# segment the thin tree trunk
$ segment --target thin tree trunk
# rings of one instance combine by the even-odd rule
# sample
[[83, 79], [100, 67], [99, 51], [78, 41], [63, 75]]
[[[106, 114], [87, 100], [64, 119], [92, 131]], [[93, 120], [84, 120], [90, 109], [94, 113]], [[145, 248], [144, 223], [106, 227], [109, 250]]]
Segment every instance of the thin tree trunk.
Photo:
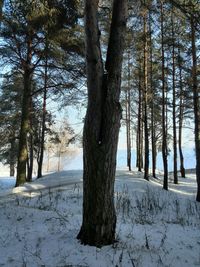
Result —
[[33, 167], [34, 156], [33, 155], [33, 123], [32, 121], [33, 109], [32, 97], [30, 97], [29, 110], [29, 115], [30, 115], [29, 119], [30, 127], [29, 136], [27, 140], [28, 151], [27, 166], [27, 181], [30, 182], [32, 181]]
[[137, 123], [136, 138], [136, 168], [138, 168], [139, 164], [139, 143], [138, 145], [139, 141], [139, 134], [138, 123]]
[[182, 74], [182, 70], [180, 56], [180, 48], [179, 50], [179, 79], [180, 95], [179, 112], [179, 136], [178, 143], [179, 149], [180, 165], [180, 169], [181, 175], [184, 179], [185, 177], [184, 159], [183, 155], [182, 148], [182, 136], [183, 118], [183, 113], [184, 109], [183, 100], [183, 89]]
[[88, 98], [88, 104], [84, 127], [83, 146], [84, 174], [83, 172], [83, 222], [79, 233], [77, 237], [84, 244], [93, 245], [99, 247], [105, 245], [112, 244], [115, 240], [116, 217], [114, 205], [114, 186], [118, 137], [122, 110], [119, 102], [121, 82], [121, 74], [124, 37], [126, 25], [127, 0], [114, 0], [111, 27], [105, 69], [104, 73], [99, 38], [99, 33], [97, 17], [98, 1], [90, 0], [85, 0], [85, 10], [86, 48], [87, 70]]
[[149, 180], [149, 138], [148, 119], [148, 114], [147, 116], [148, 108], [148, 53], [147, 34], [147, 16], [146, 11], [144, 16], [143, 19], [143, 27], [144, 27], [143, 31], [144, 35], [144, 129], [145, 155], [144, 174], [144, 179]]
[[2, 17], [2, 12], [4, 1], [2, 0], [0, 0], [0, 23], [1, 25]]
[[140, 134], [141, 132], [141, 138], [140, 136], [141, 141], [140, 152], [141, 169], [145, 168], [144, 167], [144, 126], [143, 128], [144, 124], [143, 122], [144, 114], [144, 107], [143, 102], [142, 100], [141, 113], [141, 119], [142, 121], [141, 126], [141, 130]]
[[155, 179], [156, 177], [156, 146], [155, 129], [154, 108], [154, 104], [155, 98], [154, 100], [155, 94], [154, 96], [153, 79], [153, 59], [152, 42], [151, 24], [151, 15], [149, 12], [149, 23], [150, 41], [150, 82], [151, 100], [151, 139], [152, 157], [152, 175]]
[[48, 44], [46, 40], [46, 50], [45, 65], [44, 82], [43, 102], [43, 106], [42, 121], [41, 137], [40, 144], [40, 151], [38, 163], [38, 171], [37, 178], [43, 177], [42, 176], [42, 170], [44, 154], [44, 146], [45, 140], [46, 116], [46, 106], [47, 94], [47, 90], [48, 72], [48, 54], [47, 56], [48, 48]]
[[48, 146], [47, 159], [47, 174], [49, 172], [50, 166], [50, 149]]
[[29, 138], [29, 150], [27, 162], [27, 181], [30, 182], [32, 181], [33, 167], [33, 163], [34, 159], [33, 154], [33, 135], [31, 131]]
[[[138, 171], [141, 172], [142, 170], [142, 119], [141, 115], [142, 111], [142, 96], [141, 79], [141, 70], [139, 70], [139, 85], [138, 90], [139, 95], [138, 112], [138, 127], [137, 125], [138, 133], [138, 141], [137, 148], [138, 146], [137, 159], [138, 159], [137, 163]], [[141, 68], [141, 65], [140, 66]]]
[[128, 86], [126, 94], [126, 119], [127, 137], [127, 165], [129, 169], [130, 172], [131, 170], [131, 124], [131, 114], [130, 109], [131, 105], [130, 90], [130, 56], [128, 53]]
[[15, 139], [12, 139], [10, 143], [11, 147], [10, 148], [10, 153], [9, 157], [10, 157], [9, 161], [10, 165], [10, 176], [14, 176], [15, 172]]
[[174, 24], [174, 18], [173, 9], [172, 11], [171, 19], [172, 21], [172, 59], [172, 71], [173, 89], [173, 104], [172, 102], [173, 110], [173, 153], [173, 162], [174, 180], [174, 184], [178, 184], [177, 166], [177, 141], [176, 124], [176, 92], [175, 75], [175, 70], [176, 72], [175, 63], [175, 44], [174, 37], [175, 39]]
[[165, 75], [165, 61], [164, 42], [164, 33], [163, 24], [164, 20], [163, 13], [163, 4], [161, 0], [161, 35], [162, 41], [161, 39], [162, 59], [162, 152], [163, 162], [164, 172], [163, 189], [168, 190], [168, 171], [167, 152], [167, 141], [166, 122], [166, 98], [165, 94], [166, 94]]
[[198, 86], [197, 73], [197, 62], [196, 43], [196, 39], [195, 24], [194, 19], [191, 15], [191, 31], [192, 51], [192, 64], [193, 62], [192, 71], [192, 77], [193, 85], [192, 83], [193, 93], [194, 112], [195, 122], [195, 139], [196, 157], [196, 168], [197, 188], [197, 194], [196, 199], [199, 203], [200, 201], [200, 103]]

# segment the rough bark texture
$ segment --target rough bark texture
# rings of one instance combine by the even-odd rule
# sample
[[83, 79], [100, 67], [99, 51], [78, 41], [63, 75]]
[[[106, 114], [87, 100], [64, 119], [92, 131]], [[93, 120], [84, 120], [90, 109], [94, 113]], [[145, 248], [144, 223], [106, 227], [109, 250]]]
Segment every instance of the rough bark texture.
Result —
[[32, 38], [27, 33], [27, 56], [26, 61], [22, 60], [21, 65], [22, 63], [24, 83], [23, 94], [22, 105], [21, 120], [21, 124], [19, 138], [18, 160], [17, 167], [17, 174], [16, 185], [14, 186], [18, 186], [26, 182], [27, 177], [26, 176], [26, 167], [28, 159], [27, 140], [27, 135], [29, 131], [30, 133], [30, 113], [31, 93], [31, 89], [32, 71], [33, 71], [31, 66], [32, 56]]
[[196, 169], [197, 187], [197, 194], [196, 199], [199, 203], [200, 201], [200, 102], [198, 85], [197, 74], [197, 59], [196, 46], [196, 42], [195, 23], [193, 17], [191, 17], [191, 21], [192, 45], [192, 59], [193, 65], [192, 69], [193, 93], [194, 112], [195, 126], [195, 139], [196, 159]]
[[83, 222], [79, 233], [77, 237], [84, 244], [92, 245], [100, 247], [104, 245], [112, 244], [115, 240], [116, 217], [114, 205], [114, 185], [118, 136], [120, 124], [121, 112], [121, 107], [119, 102], [121, 79], [122, 58], [124, 37], [126, 22], [127, 2], [124, 0], [114, 0], [109, 43], [108, 47], [105, 73], [104, 74], [99, 39], [99, 32], [97, 18], [97, 13], [98, 1], [90, 0], [85, 0], [85, 7], [86, 50], [87, 68], [88, 104], [84, 127], [83, 146], [84, 171], [83, 178]]
[[27, 134], [29, 131], [30, 127], [30, 123], [29, 118], [30, 120], [30, 112], [29, 107], [30, 103], [31, 91], [31, 73], [29, 69], [24, 70], [24, 87], [22, 105], [21, 126], [20, 130], [19, 143], [18, 159], [17, 172], [16, 186], [18, 186], [26, 182], [26, 166], [28, 158], [27, 143]]

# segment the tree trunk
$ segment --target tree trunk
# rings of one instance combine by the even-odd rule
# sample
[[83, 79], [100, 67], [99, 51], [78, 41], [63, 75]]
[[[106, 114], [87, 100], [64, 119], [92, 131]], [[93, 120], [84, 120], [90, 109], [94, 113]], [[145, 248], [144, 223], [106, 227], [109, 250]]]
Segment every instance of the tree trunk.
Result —
[[14, 186], [18, 186], [26, 182], [27, 177], [26, 176], [26, 166], [28, 158], [27, 141], [27, 135], [29, 131], [30, 133], [30, 111], [31, 95], [31, 91], [32, 75], [33, 69], [31, 68], [32, 54], [32, 40], [30, 36], [27, 41], [27, 57], [26, 61], [22, 60], [21, 64], [24, 72], [23, 74], [24, 82], [23, 97], [22, 102], [21, 123], [19, 138], [18, 158], [17, 169], [17, 174], [16, 185]]
[[182, 147], [182, 136], [183, 118], [183, 113], [184, 109], [183, 100], [183, 91], [182, 74], [182, 70], [180, 56], [180, 48], [179, 50], [179, 79], [180, 95], [179, 112], [179, 128], [178, 126], [179, 132], [178, 131], [179, 135], [178, 143], [179, 149], [180, 165], [180, 169], [181, 175], [184, 179], [185, 177], [184, 158], [183, 156]]
[[131, 114], [130, 109], [131, 105], [130, 88], [130, 56], [128, 53], [128, 87], [126, 93], [126, 122], [127, 140], [127, 166], [129, 169], [130, 172], [131, 170]]
[[2, 0], [0, 0], [0, 23], [1, 25], [2, 17], [2, 12], [4, 1]]
[[148, 119], [148, 114], [147, 116], [148, 108], [148, 53], [147, 34], [147, 16], [146, 12], [148, 11], [145, 11], [145, 14], [143, 18], [143, 24], [144, 30], [143, 28], [144, 38], [144, 129], [145, 155], [144, 174], [144, 179], [149, 180], [149, 138]]
[[200, 201], [200, 102], [198, 86], [197, 73], [197, 62], [196, 43], [196, 39], [195, 24], [194, 19], [191, 15], [191, 31], [192, 51], [192, 64], [193, 62], [192, 71], [192, 77], [193, 85], [192, 83], [193, 93], [194, 112], [195, 126], [195, 140], [196, 158], [196, 168], [197, 188], [197, 194], [196, 199], [199, 203]]
[[90, 0], [85, 0], [85, 16], [87, 72], [88, 98], [88, 104], [84, 127], [83, 142], [83, 158], [84, 162], [83, 185], [83, 222], [79, 233], [77, 237], [84, 244], [93, 245], [99, 247], [105, 245], [112, 244], [115, 240], [116, 217], [114, 205], [114, 186], [118, 137], [120, 125], [121, 112], [121, 107], [119, 102], [121, 81], [121, 74], [124, 37], [126, 25], [127, 0], [114, 0], [111, 27], [104, 74], [99, 39], [99, 33], [97, 17], [98, 1]]
[[175, 63], [175, 43], [174, 38], [175, 40], [174, 23], [174, 18], [173, 9], [172, 12], [172, 19], [171, 17], [172, 23], [172, 61], [172, 71], [173, 89], [173, 104], [172, 102], [173, 110], [173, 153], [173, 162], [174, 180], [174, 184], [178, 184], [177, 166], [177, 141], [176, 124], [176, 92], [175, 75], [175, 70], [176, 72]]
[[155, 94], [154, 96], [153, 79], [153, 57], [152, 44], [152, 40], [151, 23], [151, 15], [149, 12], [149, 24], [150, 42], [150, 83], [151, 101], [151, 139], [152, 157], [152, 175], [155, 179], [156, 177], [156, 144], [155, 131], [155, 127], [154, 108], [154, 104], [155, 98], [154, 100]]
[[10, 172], [10, 176], [14, 176], [15, 172], [15, 139], [11, 139], [10, 144], [11, 147], [10, 148], [9, 158]]
[[28, 156], [27, 161], [27, 181], [30, 182], [32, 181], [33, 167], [34, 156], [33, 155], [33, 124], [32, 120], [33, 110], [33, 106], [32, 97], [30, 97], [29, 102], [30, 100], [29, 107], [29, 120], [30, 126], [29, 135], [27, 139]]
[[143, 141], [142, 136], [142, 115], [141, 117], [142, 111], [142, 96], [141, 79], [141, 64], [139, 63], [140, 64], [139, 77], [139, 84], [138, 91], [139, 95], [138, 112], [138, 119], [137, 117], [138, 123], [137, 127], [138, 131], [138, 141], [137, 145], [138, 149], [137, 154], [137, 163], [138, 171], [141, 172], [142, 170], [142, 139]]
[[18, 161], [17, 169], [17, 173], [16, 186], [18, 186], [26, 182], [26, 166], [28, 158], [27, 141], [27, 134], [30, 130], [30, 120], [29, 122], [30, 116], [30, 112], [29, 108], [31, 93], [31, 73], [30, 69], [27, 68], [24, 72], [24, 87], [22, 105], [21, 121], [21, 125], [19, 139]]
[[42, 122], [41, 136], [40, 147], [40, 151], [38, 163], [38, 171], [37, 178], [38, 178], [42, 177], [42, 170], [44, 154], [44, 150], [45, 136], [46, 118], [46, 106], [47, 94], [47, 90], [48, 72], [48, 59], [47, 55], [48, 49], [48, 43], [46, 40], [46, 48], [45, 65], [44, 82], [44, 86], [43, 101], [43, 105]]
[[[32, 181], [33, 167], [33, 163], [34, 159], [33, 154], [33, 135], [31, 131], [30, 133], [28, 143], [29, 143], [29, 147], [27, 163], [27, 181], [30, 182]], [[32, 130], [32, 125], [31, 128]]]
[[139, 143], [138, 145], [139, 139], [139, 134], [138, 123], [137, 123], [136, 138], [136, 168], [138, 168], [139, 164]]
[[162, 59], [162, 152], [163, 162], [164, 172], [163, 189], [168, 190], [168, 171], [167, 152], [167, 140], [166, 121], [166, 94], [165, 75], [165, 61], [164, 42], [164, 33], [163, 24], [164, 20], [163, 13], [163, 4], [161, 0], [161, 35], [162, 41], [161, 39]]

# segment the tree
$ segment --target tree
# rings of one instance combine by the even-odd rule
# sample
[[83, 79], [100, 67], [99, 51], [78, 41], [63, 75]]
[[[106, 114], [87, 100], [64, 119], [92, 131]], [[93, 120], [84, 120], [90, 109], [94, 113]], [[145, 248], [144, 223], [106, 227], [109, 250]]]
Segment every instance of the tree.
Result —
[[84, 170], [83, 177], [83, 219], [81, 228], [77, 237], [84, 244], [92, 245], [100, 247], [104, 245], [112, 244], [115, 239], [116, 216], [114, 205], [114, 184], [116, 164], [116, 157], [121, 114], [121, 107], [119, 102], [121, 81], [122, 58], [123, 52], [123, 45], [126, 26], [127, 4], [127, 0], [113, 0], [112, 16], [105, 68], [104, 68], [100, 44], [100, 33], [98, 25], [98, 0], [85, 0], [85, 20], [86, 42], [87, 81], [88, 91], [88, 103], [84, 126], [83, 145]]
[[173, 101], [172, 105], [173, 109], [173, 147], [173, 162], [174, 180], [174, 184], [178, 184], [177, 165], [177, 139], [176, 120], [176, 88], [175, 77], [176, 73], [175, 56], [176, 58], [175, 51], [175, 32], [174, 13], [174, 9], [172, 8], [171, 20], [172, 30], [172, 78], [173, 96]]
[[[143, 13], [143, 31], [144, 37], [143, 46], [144, 44], [143, 51], [143, 66], [144, 76], [143, 89], [144, 109], [144, 129], [145, 153], [144, 172], [144, 179], [149, 180], [149, 135], [148, 116], [148, 97], [149, 99], [148, 92], [148, 51], [147, 24], [148, 11], [146, 7], [145, 6]], [[144, 5], [146, 4], [144, 1]]]
[[197, 61], [196, 42], [196, 37], [195, 22], [192, 16], [191, 17], [191, 22], [190, 20], [191, 26], [191, 34], [192, 54], [192, 79], [193, 99], [194, 107], [195, 127], [195, 138], [196, 158], [196, 167], [197, 185], [197, 194], [196, 199], [199, 203], [200, 201], [200, 99], [198, 87], [197, 70]]
[[[72, 41], [73, 37], [71, 29], [77, 20], [76, 0], [66, 1], [42, 1], [36, 0], [23, 2], [23, 4], [19, 1], [14, 1], [8, 0], [6, 4], [4, 15], [2, 34], [5, 42], [2, 44], [3, 48], [1, 50], [4, 57], [10, 60], [11, 63], [20, 70], [23, 75], [24, 83], [23, 96], [21, 112], [21, 123], [19, 141], [17, 176], [16, 186], [17, 186], [25, 182], [27, 178], [27, 162], [30, 163], [29, 169], [31, 173], [33, 159], [32, 154], [32, 127], [32, 103], [36, 93], [33, 90], [32, 82], [36, 74], [37, 69], [37, 76], [44, 64], [46, 66], [46, 52], [49, 49], [46, 49], [46, 33], [48, 27], [48, 37], [52, 37], [54, 34], [54, 46], [59, 43], [59, 51], [66, 49], [66, 44], [63, 40], [63, 37], [68, 35], [72, 38], [67, 38], [68, 43], [67, 46], [73, 54], [78, 45], [75, 45]], [[41, 174], [41, 167], [43, 159], [43, 149], [45, 125], [45, 100], [43, 106], [43, 133], [41, 143], [41, 153], [39, 169], [39, 177]], [[30, 145], [30, 152], [28, 156], [28, 142]], [[73, 28], [74, 36], [78, 33]], [[47, 82], [44, 82], [44, 88], [46, 89]], [[59, 34], [55, 36], [55, 31]], [[55, 68], [51, 66], [54, 71], [55, 73]], [[48, 53], [48, 60], [50, 57]], [[45, 99], [45, 92], [44, 94], [44, 101]], [[29, 172], [29, 178], [31, 175]]]
[[168, 167], [167, 154], [168, 156], [167, 147], [167, 139], [166, 112], [166, 94], [165, 67], [165, 59], [164, 40], [164, 13], [163, 4], [162, 0], [161, 0], [160, 4], [161, 20], [161, 36], [162, 64], [162, 79], [161, 77], [162, 83], [162, 153], [164, 170], [164, 174], [163, 189], [168, 190]]
[[4, 164], [8, 164], [10, 167], [10, 176], [14, 176], [15, 168], [17, 160], [18, 140], [19, 132], [20, 128], [19, 128], [21, 112], [20, 114], [21, 103], [21, 99], [23, 86], [23, 81], [22, 77], [18, 72], [13, 71], [9, 74], [5, 75], [1, 89], [0, 100], [1, 104], [0, 109], [0, 156], [1, 160]]
[[2, 10], [4, 2], [3, 0], [0, 0], [0, 24], [2, 20]]

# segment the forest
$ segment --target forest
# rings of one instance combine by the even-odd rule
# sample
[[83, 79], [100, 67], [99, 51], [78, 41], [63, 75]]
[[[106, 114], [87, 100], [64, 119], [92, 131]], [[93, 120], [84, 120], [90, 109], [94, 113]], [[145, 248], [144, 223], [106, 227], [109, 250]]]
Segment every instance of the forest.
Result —
[[[32, 184], [45, 178], [44, 161], [48, 161], [48, 168], [50, 151], [54, 149], [55, 156], [58, 160], [57, 172], [61, 169], [61, 159], [70, 145], [81, 146], [83, 153], [83, 187], [82, 222], [76, 235], [80, 243], [100, 248], [107, 245], [115, 246], [117, 223], [117, 203], [122, 203], [116, 190], [115, 178], [119, 175], [116, 161], [120, 129], [124, 129], [126, 136], [126, 179], [131, 174], [141, 178], [141, 186], [159, 181], [167, 200], [170, 188], [178, 188], [188, 181], [188, 171], [185, 165], [184, 144], [188, 128], [192, 136], [195, 153], [195, 194], [194, 209], [199, 213], [200, 191], [200, 19], [200, 0], [112, 0], [28, 0], [24, 1], [14, 0], [0, 0], [0, 71], [1, 75], [0, 90], [0, 162], [9, 167], [10, 176], [14, 178], [16, 191], [28, 183]], [[63, 114], [70, 108], [79, 111], [83, 124], [83, 129], [79, 133], [68, 121], [67, 115], [63, 123], [58, 123], [57, 114]], [[158, 169], [158, 155], [161, 151], [164, 172]], [[123, 264], [118, 266], [148, 266], [141, 263], [136, 265], [129, 256], [130, 265]], [[173, 159], [173, 171], [169, 171], [169, 154]], [[135, 168], [132, 163], [133, 146], [136, 151]], [[92, 264], [86, 265], [61, 265], [64, 266], [107, 266]], [[145, 235], [145, 249], [149, 249], [149, 242]], [[123, 203], [129, 210], [130, 198]], [[22, 266], [47, 266], [40, 263]], [[166, 266], [162, 260], [160, 264], [151, 266]], [[64, 223], [66, 219], [56, 211]], [[127, 196], [124, 186], [122, 196]], [[141, 206], [137, 200], [136, 211]], [[146, 209], [151, 211], [151, 205]], [[175, 200], [172, 205], [177, 205]], [[17, 199], [19, 203], [24, 201]]]

